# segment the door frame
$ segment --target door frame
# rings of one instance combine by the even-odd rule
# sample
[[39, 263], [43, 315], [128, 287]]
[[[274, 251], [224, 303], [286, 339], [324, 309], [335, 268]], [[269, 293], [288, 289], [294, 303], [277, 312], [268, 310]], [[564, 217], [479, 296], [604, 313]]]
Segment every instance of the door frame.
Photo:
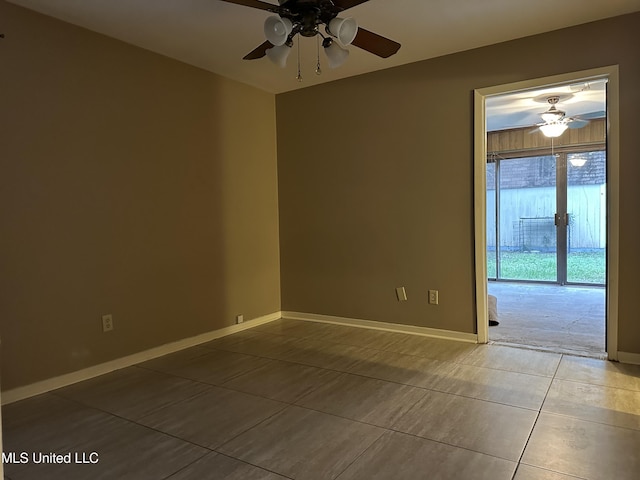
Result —
[[619, 77], [617, 64], [604, 67], [489, 87], [474, 90], [474, 214], [476, 306], [476, 330], [478, 343], [488, 343], [488, 303], [486, 243], [486, 116], [485, 97], [528, 90], [589, 81], [607, 78], [607, 254], [606, 307], [606, 346], [609, 360], [618, 361], [618, 295], [619, 247]]

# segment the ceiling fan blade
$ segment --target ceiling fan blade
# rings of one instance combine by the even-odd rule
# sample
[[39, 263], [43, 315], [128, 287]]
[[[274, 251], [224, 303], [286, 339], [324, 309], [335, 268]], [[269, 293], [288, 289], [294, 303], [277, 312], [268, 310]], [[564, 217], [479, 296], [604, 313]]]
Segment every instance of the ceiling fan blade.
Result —
[[277, 11], [278, 6], [257, 0], [220, 0], [225, 2], [254, 8], [270, 11]]
[[268, 41], [265, 42], [246, 55], [243, 59], [248, 60], [258, 59], [264, 57], [266, 54], [266, 50], [267, 50], [275, 46]]
[[572, 129], [576, 129], [585, 127], [589, 122], [589, 120], [580, 119], [576, 118], [572, 118], [567, 124], [568, 128]]
[[399, 43], [359, 27], [358, 32], [352, 44], [358, 47], [383, 58], [387, 58], [396, 53], [402, 45]]
[[584, 120], [588, 120], [600, 118], [604, 118], [608, 115], [606, 115], [606, 111], [595, 111], [597, 112], [592, 112], [584, 114], [574, 116], [574, 118], [576, 118]]
[[348, 9], [368, 1], [370, 0], [333, 0], [333, 4], [337, 7], [344, 11]]

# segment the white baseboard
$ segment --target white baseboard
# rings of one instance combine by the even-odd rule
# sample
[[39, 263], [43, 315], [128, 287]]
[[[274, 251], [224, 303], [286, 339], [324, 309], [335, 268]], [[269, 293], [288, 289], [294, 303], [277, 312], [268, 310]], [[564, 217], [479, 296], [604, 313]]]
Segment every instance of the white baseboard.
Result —
[[117, 370], [201, 344], [263, 324], [282, 318], [281, 311], [270, 314], [253, 319], [234, 325], [160, 346], [74, 372], [13, 389], [2, 393], [2, 405], [8, 404], [92, 378]]
[[618, 361], [621, 363], [640, 365], [640, 354], [636, 353], [620, 352], [618, 352]]
[[298, 312], [282, 311], [282, 318], [297, 320], [312, 321], [336, 324], [355, 327], [418, 335], [443, 339], [461, 341], [471, 343], [477, 343], [477, 335], [467, 333], [424, 327], [376, 321], [333, 316]]
[[[275, 312], [270, 314], [217, 330], [156, 347], [124, 357], [80, 370], [3, 392], [1, 400], [3, 405], [8, 404], [44, 393], [111, 372], [204, 343], [282, 318], [329, 323], [355, 327], [410, 334], [473, 343], [477, 343], [477, 335], [459, 332], [408, 325], [324, 315], [296, 312]], [[640, 357], [633, 361], [626, 361], [626, 363], [640, 363]], [[621, 351], [620, 355], [636, 356], [640, 356], [636, 354], [623, 354]]]
[[[473, 343], [477, 343], [477, 335], [473, 334], [425, 327], [343, 317], [297, 312], [283, 311], [270, 314], [246, 321], [241, 324], [234, 325], [160, 346], [74, 372], [2, 392], [2, 405], [8, 404], [86, 380], [117, 370], [201, 344], [257, 326], [283, 318], [295, 320], [311, 321], [408, 334]], [[618, 352], [618, 360], [622, 363], [640, 365], [640, 353]]]

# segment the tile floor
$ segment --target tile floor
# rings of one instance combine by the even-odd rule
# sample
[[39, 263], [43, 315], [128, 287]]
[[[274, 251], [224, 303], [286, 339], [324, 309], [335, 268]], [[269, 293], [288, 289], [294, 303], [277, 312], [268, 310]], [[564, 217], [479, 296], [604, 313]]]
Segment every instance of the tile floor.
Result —
[[[13, 480], [38, 479], [133, 479], [340, 480], [411, 479], [620, 480], [640, 478], [640, 366], [616, 364], [599, 360], [492, 345], [477, 345], [345, 326], [288, 320], [279, 320], [237, 334], [3, 407], [5, 452], [28, 453], [29, 463], [5, 463], [6, 478]], [[80, 454], [80, 461], [96, 451], [99, 463], [34, 463], [32, 453]]]

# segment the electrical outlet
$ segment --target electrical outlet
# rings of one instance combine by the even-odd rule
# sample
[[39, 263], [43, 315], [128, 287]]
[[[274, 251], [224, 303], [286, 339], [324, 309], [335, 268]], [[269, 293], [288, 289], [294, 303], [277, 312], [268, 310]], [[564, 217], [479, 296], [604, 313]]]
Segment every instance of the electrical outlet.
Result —
[[113, 330], [114, 328], [113, 322], [113, 318], [112, 314], [107, 314], [102, 316], [102, 322], [103, 332], [108, 332]]
[[397, 287], [396, 290], [396, 294], [398, 301], [402, 302], [407, 300], [407, 297], [405, 287]]
[[438, 305], [439, 301], [439, 295], [438, 290], [429, 290], [429, 304]]
[[242, 315], [237, 315], [236, 318], [236, 324], [240, 324], [244, 322], [244, 316]]

